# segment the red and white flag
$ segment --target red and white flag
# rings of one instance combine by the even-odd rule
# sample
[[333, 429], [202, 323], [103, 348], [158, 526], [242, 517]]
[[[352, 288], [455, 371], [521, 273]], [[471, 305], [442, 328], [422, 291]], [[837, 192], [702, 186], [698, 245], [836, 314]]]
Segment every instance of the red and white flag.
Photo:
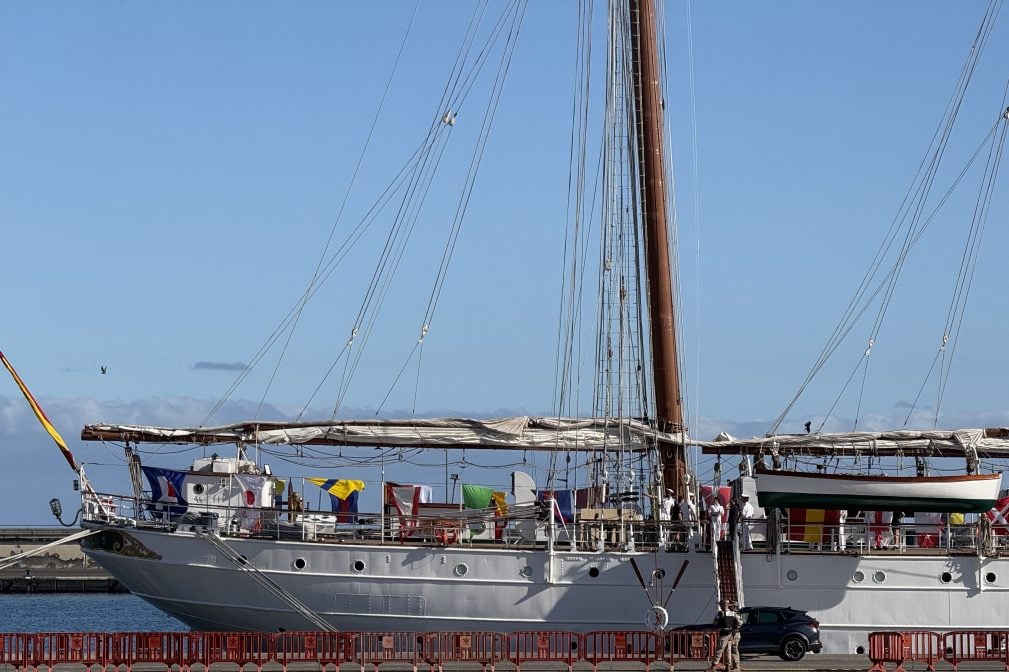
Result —
[[731, 496], [731, 487], [727, 486], [722, 486], [715, 490], [713, 486], [703, 485], [699, 489], [706, 508], [712, 504], [716, 496], [724, 509], [721, 517], [723, 522], [727, 522], [728, 510], [728, 503]]
[[928, 512], [915, 512], [914, 515], [917, 543], [919, 547], [926, 548], [934, 548], [938, 546], [939, 540], [943, 525], [940, 513]]
[[894, 541], [891, 527], [892, 519], [892, 511], [866, 511], [865, 516], [873, 546], [877, 548], [891, 545]]
[[400, 538], [404, 539], [412, 535], [417, 525], [417, 515], [422, 498], [422, 486], [414, 485], [401, 485], [393, 483], [386, 483], [386, 503], [392, 505], [399, 518], [400, 532]]
[[992, 523], [993, 529], [997, 535], [1003, 535], [1009, 534], [1009, 496], [997, 500], [993, 508], [984, 514]]

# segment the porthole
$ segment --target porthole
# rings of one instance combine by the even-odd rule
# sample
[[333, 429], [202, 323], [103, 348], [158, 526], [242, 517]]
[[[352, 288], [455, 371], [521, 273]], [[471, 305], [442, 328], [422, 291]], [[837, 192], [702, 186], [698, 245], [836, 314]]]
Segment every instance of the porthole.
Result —
[[593, 578], [598, 577], [600, 572], [598, 567], [592, 566], [588, 571], [589, 576]]
[[994, 584], [997, 580], [997, 576], [995, 572], [987, 572], [985, 575], [985, 581], [990, 584]]
[[366, 566], [365, 561], [358, 559], [353, 562], [352, 566], [352, 570], [357, 573], [361, 573], [365, 570]]
[[468, 567], [465, 563], [460, 563], [455, 566], [454, 571], [455, 575], [460, 577], [465, 576], [468, 572]]
[[786, 574], [787, 579], [791, 581], [796, 581], [798, 577], [798, 574], [796, 570], [792, 569], [790, 569]]
[[666, 574], [665, 570], [662, 568], [658, 568], [653, 571], [652, 575], [654, 579], [659, 580], [663, 579]]
[[949, 572], [943, 572], [940, 577], [940, 581], [945, 584], [951, 583], [952, 579], [952, 574]]
[[863, 646], [860, 646], [856, 647], [856, 654], [859, 655], [864, 655], [865, 653], [865, 649]]
[[528, 578], [532, 576], [533, 572], [532, 568], [529, 566], [524, 566], [520, 571], [520, 573], [523, 577]]
[[858, 570], [853, 573], [853, 581], [856, 583], [862, 583], [865, 578], [864, 572]]
[[301, 557], [297, 557], [294, 562], [294, 567], [298, 570], [304, 570], [307, 566], [307, 561]]
[[205, 490], [205, 486], [201, 483], [194, 484], [193, 490], [194, 494], [199, 495], [204, 494]]
[[879, 583], [883, 583], [886, 579], [886, 573], [880, 570], [875, 572], [872, 577], [874, 582]]

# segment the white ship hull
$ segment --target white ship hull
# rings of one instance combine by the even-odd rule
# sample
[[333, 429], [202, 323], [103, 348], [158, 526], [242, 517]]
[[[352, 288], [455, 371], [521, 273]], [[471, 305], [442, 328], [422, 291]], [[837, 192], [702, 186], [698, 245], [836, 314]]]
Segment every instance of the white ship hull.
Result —
[[[665, 598], [685, 559], [690, 561], [669, 604], [670, 628], [710, 621], [716, 609], [711, 554], [696, 552], [601, 553], [531, 550], [393, 545], [331, 544], [276, 540], [230, 539], [226, 542], [256, 568], [338, 629], [379, 631], [643, 629], [651, 600]], [[868, 632], [885, 628], [918, 629], [997, 628], [1009, 623], [1009, 559], [981, 559], [973, 555], [850, 555], [833, 553], [742, 554], [746, 604], [797, 607], [820, 620], [825, 653], [851, 653], [866, 645]], [[87, 553], [134, 593], [196, 629], [277, 631], [317, 627], [261, 587], [248, 570], [240, 570], [205, 540], [189, 532], [164, 533], [129, 528], [125, 553], [86, 547]], [[639, 585], [630, 561], [633, 556], [646, 579], [658, 568], [666, 573], [647, 597]], [[160, 558], [134, 553], [141, 546]]]

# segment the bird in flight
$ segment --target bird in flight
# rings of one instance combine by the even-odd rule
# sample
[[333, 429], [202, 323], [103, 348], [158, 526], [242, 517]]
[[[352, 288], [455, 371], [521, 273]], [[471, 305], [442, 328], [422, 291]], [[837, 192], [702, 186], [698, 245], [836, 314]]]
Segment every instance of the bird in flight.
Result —
[[107, 366], [105, 365], [101, 365], [100, 367], [100, 371], [102, 375], [108, 374], [107, 373]]

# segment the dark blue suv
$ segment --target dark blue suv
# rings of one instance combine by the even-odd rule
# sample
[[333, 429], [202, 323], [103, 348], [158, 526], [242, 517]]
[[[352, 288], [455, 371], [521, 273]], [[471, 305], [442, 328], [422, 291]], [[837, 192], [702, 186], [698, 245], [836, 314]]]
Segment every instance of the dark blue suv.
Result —
[[822, 648], [820, 640], [819, 623], [804, 611], [790, 608], [770, 607], [747, 607], [740, 610], [743, 625], [741, 629], [740, 653], [776, 653], [785, 661], [796, 661], [801, 659], [808, 650], [818, 654]]
[[[776, 654], [786, 661], [798, 661], [809, 651], [819, 653], [822, 649], [818, 622], [804, 611], [792, 608], [774, 607], [744, 607], [740, 612], [742, 623], [740, 645], [740, 653]], [[713, 624], [677, 627], [678, 630], [711, 630], [717, 627]]]

